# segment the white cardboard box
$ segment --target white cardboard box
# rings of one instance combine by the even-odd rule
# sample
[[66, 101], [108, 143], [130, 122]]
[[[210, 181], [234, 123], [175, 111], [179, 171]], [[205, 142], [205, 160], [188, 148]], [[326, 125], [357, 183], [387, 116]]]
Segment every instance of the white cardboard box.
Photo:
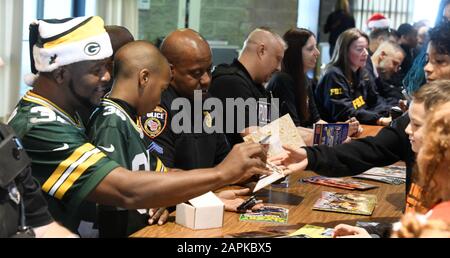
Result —
[[213, 193], [208, 191], [208, 193], [190, 200], [189, 199], [189, 204], [185, 203], [179, 204], [176, 207], [176, 223], [189, 228], [197, 230], [203, 229], [218, 228], [222, 227], [223, 225], [224, 203]]

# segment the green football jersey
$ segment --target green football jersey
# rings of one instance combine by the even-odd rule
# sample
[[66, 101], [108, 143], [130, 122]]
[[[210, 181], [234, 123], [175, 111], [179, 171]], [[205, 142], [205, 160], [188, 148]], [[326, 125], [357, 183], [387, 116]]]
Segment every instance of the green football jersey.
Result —
[[100, 108], [96, 110], [91, 118], [87, 134], [93, 143], [104, 151], [112, 159], [127, 169], [134, 171], [150, 171], [165, 172], [166, 169], [161, 160], [154, 155], [150, 153], [144, 141], [144, 134], [142, 130], [123, 108], [112, 100], [104, 99], [101, 104]]
[[[143, 141], [144, 133], [138, 125], [129, 113], [120, 104], [110, 99], [104, 99], [99, 108], [95, 111], [90, 120], [88, 127], [88, 136], [95, 145], [104, 150], [110, 158], [114, 160], [127, 169], [134, 171], [149, 171], [164, 172], [167, 170], [160, 159], [151, 153]], [[126, 237], [135, 232], [148, 225], [148, 211], [144, 209], [138, 210], [127, 210], [117, 207], [99, 206], [100, 211], [99, 215], [100, 235], [106, 237]]]
[[70, 116], [52, 102], [29, 91], [21, 100], [12, 115], [9, 122], [22, 141], [24, 147], [32, 160], [32, 174], [40, 183], [49, 203], [49, 209], [55, 219], [73, 231], [77, 230], [81, 219], [80, 208], [82, 203], [95, 187], [113, 170], [120, 165], [106, 156], [103, 151], [96, 147], [88, 140], [84, 128], [78, 119]]

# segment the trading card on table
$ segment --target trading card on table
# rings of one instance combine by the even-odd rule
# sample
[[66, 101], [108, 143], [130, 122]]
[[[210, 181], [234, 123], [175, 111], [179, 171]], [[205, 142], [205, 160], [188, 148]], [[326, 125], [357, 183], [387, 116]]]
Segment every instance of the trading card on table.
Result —
[[380, 176], [371, 175], [361, 174], [362, 175], [353, 176], [353, 178], [363, 179], [368, 180], [386, 183], [388, 184], [397, 185], [405, 184], [406, 183], [406, 179], [403, 179], [394, 177]]
[[386, 177], [393, 177], [395, 178], [406, 179], [406, 167], [393, 166], [389, 166], [389, 167], [378, 168], [374, 168], [367, 171], [362, 174], [366, 175], [370, 175]]
[[332, 238], [334, 230], [333, 228], [327, 228], [310, 225], [305, 225], [305, 226], [301, 228], [297, 231], [289, 235], [290, 236], [295, 236], [305, 238]]
[[314, 145], [321, 145], [334, 146], [342, 143], [347, 139], [349, 130], [349, 124], [314, 124]]
[[347, 193], [322, 192], [322, 196], [314, 205], [313, 209], [316, 210], [355, 214], [370, 216], [373, 213], [377, 200], [376, 196], [374, 195], [359, 194]]
[[309, 183], [327, 186], [351, 190], [367, 190], [372, 189], [377, 187], [377, 186], [369, 184], [356, 180], [349, 178], [331, 178], [319, 176], [316, 176], [308, 178], [302, 179], [303, 182], [307, 182]]
[[245, 213], [240, 215], [240, 221], [249, 222], [260, 222], [275, 223], [286, 224], [288, 221], [288, 216], [289, 210], [285, 208], [281, 207], [271, 206], [264, 206], [263, 208], [257, 211]]

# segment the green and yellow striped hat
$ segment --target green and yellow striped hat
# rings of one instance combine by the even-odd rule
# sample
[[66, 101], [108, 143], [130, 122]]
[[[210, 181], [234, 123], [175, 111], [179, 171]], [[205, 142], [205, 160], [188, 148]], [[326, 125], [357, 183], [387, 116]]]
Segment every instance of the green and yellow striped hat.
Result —
[[82, 61], [97, 60], [101, 60], [112, 56], [113, 52], [109, 36], [104, 27], [104, 21], [97, 15], [92, 17], [83, 17], [71, 18], [60, 20], [41, 20], [34, 22], [30, 25], [30, 51], [32, 53], [32, 69], [33, 73], [40, 72], [49, 72], [53, 71], [59, 67]]

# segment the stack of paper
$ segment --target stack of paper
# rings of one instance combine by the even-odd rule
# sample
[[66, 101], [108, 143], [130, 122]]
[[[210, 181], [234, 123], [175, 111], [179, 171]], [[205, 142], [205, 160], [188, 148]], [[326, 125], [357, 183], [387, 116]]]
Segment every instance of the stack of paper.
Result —
[[290, 115], [286, 115], [273, 122], [261, 128], [257, 131], [243, 138], [245, 142], [249, 142], [260, 143], [269, 145], [268, 157], [272, 157], [283, 153], [283, 149], [282, 146], [285, 145], [289, 146], [293, 148], [298, 148], [302, 147], [306, 145], [294, 123]]

